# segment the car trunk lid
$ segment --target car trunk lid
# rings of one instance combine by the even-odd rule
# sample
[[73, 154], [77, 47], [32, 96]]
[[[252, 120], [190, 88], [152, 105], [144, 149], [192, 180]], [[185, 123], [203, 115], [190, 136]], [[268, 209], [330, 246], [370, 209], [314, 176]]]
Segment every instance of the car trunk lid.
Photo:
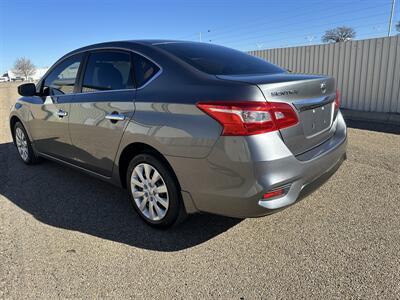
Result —
[[332, 77], [299, 74], [281, 73], [282, 74], [264, 75], [244, 75], [236, 76], [218, 75], [217, 77], [221, 79], [238, 81], [257, 85], [261, 90], [266, 100], [272, 102], [283, 102], [292, 105], [298, 115], [299, 121], [297, 125], [279, 130], [281, 135], [288, 148], [296, 155], [301, 154], [319, 145], [334, 135], [335, 129], [332, 125], [335, 117], [334, 103], [336, 94], [335, 81]]

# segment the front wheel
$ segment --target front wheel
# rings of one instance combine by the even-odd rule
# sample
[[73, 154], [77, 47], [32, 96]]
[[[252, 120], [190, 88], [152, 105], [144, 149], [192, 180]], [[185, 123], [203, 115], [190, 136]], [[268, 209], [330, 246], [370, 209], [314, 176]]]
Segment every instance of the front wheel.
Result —
[[172, 171], [159, 158], [152, 154], [148, 153], [142, 153], [133, 158], [129, 165], [127, 175], [127, 185], [132, 203], [135, 209], [144, 221], [154, 227], [163, 228], [169, 227], [183, 220], [186, 213], [181, 198], [179, 186]]
[[35, 154], [33, 150], [31, 142], [23, 125], [19, 122], [17, 122], [14, 127], [14, 138], [17, 149], [19, 153], [20, 157], [24, 163], [28, 165], [38, 163], [39, 159]]

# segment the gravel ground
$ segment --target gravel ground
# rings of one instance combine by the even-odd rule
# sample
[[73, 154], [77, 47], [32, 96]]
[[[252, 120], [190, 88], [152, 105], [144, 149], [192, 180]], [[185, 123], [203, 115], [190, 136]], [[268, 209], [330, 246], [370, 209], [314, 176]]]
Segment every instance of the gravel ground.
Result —
[[0, 298], [159, 298], [291, 299], [308, 298], [350, 299], [400, 299], [400, 135], [357, 129], [349, 129], [348, 159], [331, 179], [317, 191], [302, 201], [280, 212], [263, 218], [238, 220], [208, 215], [195, 215], [179, 227], [169, 231], [156, 231], [144, 225], [134, 213], [124, 191], [65, 167], [48, 161], [29, 168], [19, 161], [8, 131], [8, 114], [10, 105], [15, 101], [15, 85], [1, 83], [0, 88]]

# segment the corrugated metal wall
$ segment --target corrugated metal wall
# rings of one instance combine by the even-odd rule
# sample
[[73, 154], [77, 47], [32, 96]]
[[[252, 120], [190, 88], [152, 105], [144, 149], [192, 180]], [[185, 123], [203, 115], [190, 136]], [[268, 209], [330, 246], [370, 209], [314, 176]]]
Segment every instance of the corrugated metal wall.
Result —
[[400, 35], [396, 36], [331, 44], [305, 46], [286, 48], [250, 51], [250, 54], [263, 58], [273, 63], [297, 73], [322, 74], [332, 75], [336, 78], [338, 87], [341, 92], [342, 104], [343, 108], [372, 112], [385, 112], [400, 113]]

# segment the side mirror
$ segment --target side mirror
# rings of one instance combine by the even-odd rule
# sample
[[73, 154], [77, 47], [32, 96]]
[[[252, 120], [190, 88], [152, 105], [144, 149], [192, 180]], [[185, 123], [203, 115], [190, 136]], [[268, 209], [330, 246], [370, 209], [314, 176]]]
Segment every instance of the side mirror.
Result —
[[31, 83], [25, 83], [27, 84], [22, 84], [18, 86], [18, 93], [22, 96], [32, 96], [36, 95], [36, 88], [35, 84]]

